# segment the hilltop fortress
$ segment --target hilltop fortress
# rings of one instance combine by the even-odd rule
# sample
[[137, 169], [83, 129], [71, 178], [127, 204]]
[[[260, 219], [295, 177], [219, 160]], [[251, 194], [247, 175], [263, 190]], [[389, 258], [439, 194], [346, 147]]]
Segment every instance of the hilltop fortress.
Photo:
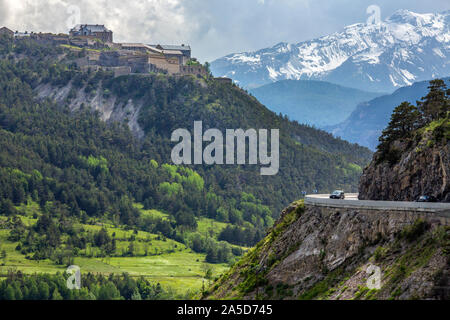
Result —
[[15, 32], [5, 27], [0, 28], [0, 35], [5, 34], [19, 41], [22, 39], [32, 39], [38, 42], [62, 46], [72, 51], [77, 52], [84, 51], [86, 54], [75, 61], [78, 67], [82, 69], [101, 69], [113, 71], [116, 76], [139, 73], [137, 74], [162, 73], [172, 75], [192, 75], [200, 77], [209, 75], [209, 71], [202, 65], [195, 58], [191, 57], [191, 47], [188, 45], [174, 45], [131, 43], [117, 43], [113, 42], [113, 32], [103, 25], [95, 24], [80, 24], [71, 29], [68, 34], [64, 34]]

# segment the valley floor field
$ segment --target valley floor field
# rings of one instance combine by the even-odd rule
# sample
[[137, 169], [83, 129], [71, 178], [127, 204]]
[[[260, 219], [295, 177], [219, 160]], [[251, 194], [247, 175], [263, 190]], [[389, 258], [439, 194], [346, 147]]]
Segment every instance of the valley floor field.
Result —
[[[117, 253], [124, 252], [130, 245], [129, 239], [134, 235], [136, 239], [134, 243], [136, 256], [123, 256], [101, 257], [98, 248], [89, 246], [83, 250], [83, 256], [75, 257], [73, 264], [79, 266], [82, 273], [120, 274], [127, 273], [134, 278], [142, 276], [155, 283], [160, 283], [163, 287], [170, 288], [181, 294], [198, 291], [214, 277], [218, 276], [229, 268], [228, 264], [211, 264], [205, 262], [205, 254], [195, 253], [184, 244], [162, 236], [141, 231], [126, 230], [122, 227], [117, 227], [105, 223], [93, 225], [89, 224], [79, 224], [87, 231], [98, 231], [105, 227], [110, 235], [114, 234], [117, 240]], [[6, 252], [6, 258], [0, 260], [0, 275], [4, 276], [10, 271], [20, 271], [27, 274], [40, 273], [65, 273], [66, 265], [58, 265], [49, 259], [41, 260], [30, 260], [16, 248], [19, 243], [7, 240], [10, 230], [0, 228], [0, 251]], [[202, 234], [216, 235], [229, 224], [201, 217], [198, 221], [198, 232]], [[32, 203], [25, 207], [27, 214], [19, 216], [26, 225], [35, 224], [37, 220], [31, 216], [39, 211], [39, 205]], [[156, 210], [143, 210], [141, 205], [136, 205], [141, 211], [143, 215], [150, 215], [169, 219], [168, 215]], [[6, 217], [0, 216], [0, 227], [2, 221], [6, 221]], [[208, 269], [210, 275], [205, 279]]]

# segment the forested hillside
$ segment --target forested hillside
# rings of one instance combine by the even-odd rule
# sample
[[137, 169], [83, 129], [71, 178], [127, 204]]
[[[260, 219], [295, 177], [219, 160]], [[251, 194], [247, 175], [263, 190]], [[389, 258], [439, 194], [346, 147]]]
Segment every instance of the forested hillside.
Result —
[[[366, 165], [371, 155], [367, 149], [336, 139], [324, 132], [289, 121], [274, 114], [238, 87], [219, 83], [209, 79], [179, 78], [160, 75], [114, 77], [109, 72], [81, 72], [72, 61], [86, 52], [75, 53], [59, 47], [46, 47], [26, 40], [14, 42], [2, 37], [0, 46], [0, 216], [7, 216], [0, 226], [8, 232], [8, 240], [18, 244], [16, 250], [34, 260], [51, 259], [65, 265], [73, 258], [87, 253], [86, 246], [98, 248], [101, 256], [125, 256], [134, 254], [133, 248], [119, 249], [116, 245], [112, 230], [98, 230], [94, 233], [84, 232], [87, 224], [100, 222], [111, 225], [172, 239], [206, 256], [206, 261], [213, 263], [228, 262], [242, 253], [240, 246], [252, 246], [264, 236], [266, 229], [272, 225], [280, 208], [299, 196], [302, 190], [327, 191], [336, 187], [352, 191], [356, 190], [361, 168]], [[177, 128], [192, 128], [194, 120], [202, 120], [205, 128], [280, 128], [280, 172], [276, 177], [259, 176], [259, 166], [201, 166], [185, 167], [170, 165], [170, 151], [174, 144], [170, 142], [170, 133]], [[138, 101], [143, 105], [137, 121], [145, 133], [143, 137], [135, 137], [126, 124], [127, 118], [120, 122], [105, 122], [86, 104], [75, 111], [70, 108], [70, 102], [82, 92], [86, 96], [100, 93], [104, 99], [113, 96], [119, 101]], [[37, 88], [43, 85], [71, 89], [66, 98], [57, 102], [49, 98], [38, 98]], [[206, 218], [226, 224], [221, 232], [208, 235], [198, 232], [200, 219]], [[28, 222], [13, 218], [24, 213], [20, 208], [38, 203], [39, 207]], [[145, 209], [159, 209], [165, 216], [145, 216], [136, 204], [142, 204]]]

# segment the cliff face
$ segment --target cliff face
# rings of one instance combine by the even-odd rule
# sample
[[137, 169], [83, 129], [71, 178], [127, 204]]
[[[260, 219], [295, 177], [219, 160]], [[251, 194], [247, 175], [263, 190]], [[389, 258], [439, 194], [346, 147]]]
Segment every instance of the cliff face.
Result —
[[[138, 118], [142, 105], [142, 101], [135, 102], [131, 99], [126, 102], [118, 101], [117, 96], [113, 95], [104, 98], [102, 85], [101, 83], [94, 94], [86, 94], [84, 90], [74, 88], [70, 81], [67, 85], [62, 88], [48, 84], [42, 84], [36, 87], [35, 90], [39, 98], [50, 98], [59, 104], [63, 105], [69, 101], [68, 107], [72, 112], [80, 109], [82, 105], [89, 106], [94, 110], [99, 112], [100, 118], [104, 121], [114, 121], [127, 123], [132, 133], [139, 139], [144, 137], [144, 132], [138, 123]], [[69, 99], [72, 94], [73, 96]]]
[[[295, 203], [285, 210], [280, 219], [266, 237], [226, 274], [213, 284], [206, 297], [226, 299], [236, 298], [251, 299], [375, 299], [448, 298], [448, 284], [450, 237], [450, 218], [433, 214], [402, 211], [388, 211], [344, 209], [309, 206], [305, 208], [302, 203]], [[371, 275], [369, 267], [373, 269], [375, 265], [381, 272], [381, 285], [380, 289], [369, 288], [367, 281]], [[447, 286], [446, 291], [441, 289]]]
[[439, 201], [446, 202], [450, 202], [450, 140], [445, 139], [445, 135], [449, 136], [449, 127], [447, 122], [447, 126], [443, 125], [439, 127], [444, 136], [438, 143], [435, 138], [436, 130], [425, 130], [418, 141], [411, 142], [407, 143], [399, 141], [395, 142], [394, 146], [397, 153], [397, 158], [394, 163], [387, 161], [380, 161], [381, 154], [378, 152], [374, 155], [374, 159], [370, 165], [365, 169], [360, 180], [359, 191], [359, 199], [365, 200], [415, 201], [422, 195], [431, 195], [436, 197]]

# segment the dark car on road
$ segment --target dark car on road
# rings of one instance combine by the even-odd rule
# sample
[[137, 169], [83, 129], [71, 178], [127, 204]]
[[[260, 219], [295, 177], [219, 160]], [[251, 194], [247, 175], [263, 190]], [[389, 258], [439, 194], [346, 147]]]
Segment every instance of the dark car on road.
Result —
[[344, 191], [338, 190], [335, 191], [330, 195], [330, 199], [345, 199], [345, 195]]
[[419, 197], [416, 202], [437, 202], [437, 198], [436, 198], [433, 196], [425, 195], [423, 195]]

